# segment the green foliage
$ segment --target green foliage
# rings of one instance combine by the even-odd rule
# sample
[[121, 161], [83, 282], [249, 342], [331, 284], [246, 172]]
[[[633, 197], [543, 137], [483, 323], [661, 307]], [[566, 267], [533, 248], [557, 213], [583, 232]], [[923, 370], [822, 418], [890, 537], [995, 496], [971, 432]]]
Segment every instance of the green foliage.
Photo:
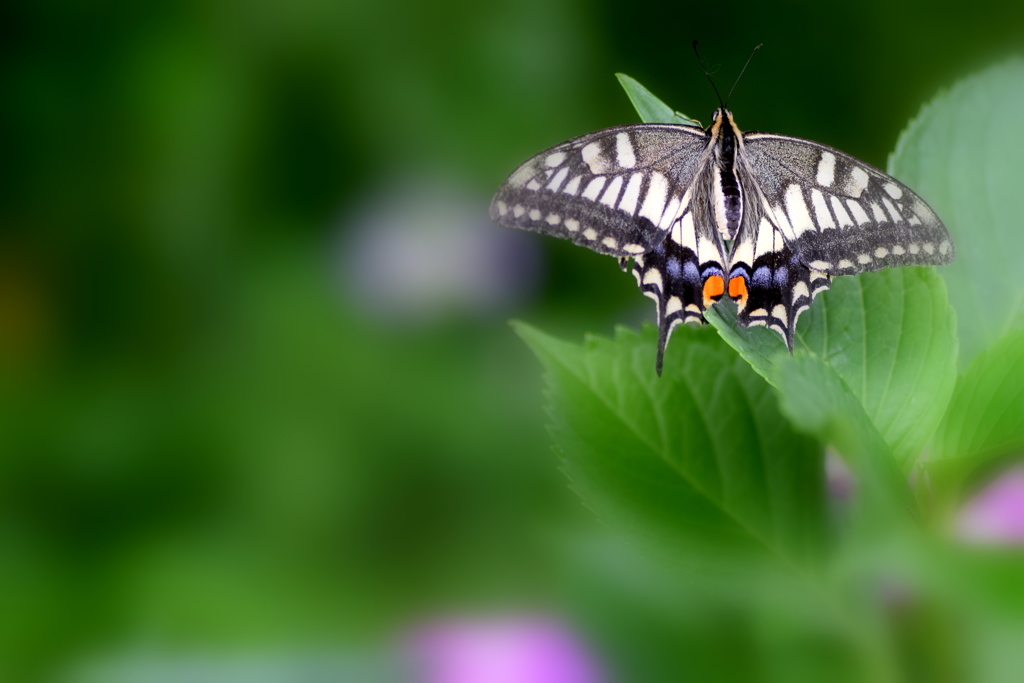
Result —
[[902, 135], [890, 159], [889, 170], [912, 187], [945, 219], [955, 240], [958, 260], [938, 271], [948, 285], [950, 300], [958, 314], [961, 369], [1009, 330], [1024, 325], [1024, 280], [1015, 276], [1020, 271], [1020, 254], [1024, 252], [1024, 194], [1021, 190], [1020, 160], [1024, 157], [1024, 137], [1020, 124], [1024, 117], [1024, 61], [1014, 59], [961, 82], [923, 108]]
[[978, 356], [959, 380], [947, 415], [936, 438], [933, 460], [954, 458], [982, 458], [1024, 448], [1024, 331], [1015, 331]]
[[[573, 488], [597, 516], [637, 545], [700, 574], [748, 588], [753, 574], [767, 591], [778, 589], [781, 574], [849, 619], [844, 637], [876, 680], [899, 680], [911, 671], [950, 671], [973, 665], [976, 647], [949, 650], [950, 624], [970, 623], [978, 633], [995, 628], [981, 604], [1016, 604], [1024, 593], [1024, 574], [1001, 559], [977, 563], [967, 551], [948, 544], [950, 519], [970, 480], [1024, 450], [1024, 333], [1024, 286], [1015, 275], [1017, 258], [1024, 250], [1024, 197], [1013, 164], [1024, 155], [1024, 134], [1010, 122], [1024, 119], [1024, 66], [1014, 61], [969, 79], [928, 105], [904, 133], [890, 164], [892, 172], [920, 191], [946, 220], [960, 259], [948, 268], [902, 268], [837, 279], [800, 320], [795, 354], [789, 355], [777, 334], [762, 328], [740, 329], [731, 303], [721, 303], [706, 315], [716, 331], [680, 329], [674, 334], [660, 382], [653, 374], [655, 333], [619, 330], [613, 339], [590, 337], [582, 347], [562, 342], [521, 323], [516, 328], [543, 364], [548, 385], [553, 439]], [[822, 452], [833, 447], [853, 472], [857, 494], [837, 525], [823, 491]], [[887, 575], [913, 586], [914, 618], [893, 622], [878, 595], [864, 594], [863, 587]], [[679, 122], [681, 117], [634, 80], [619, 73], [618, 79], [645, 122]]]
[[[554, 0], [240, 3], [12, 2], [6, 9], [0, 256], [0, 681], [409, 681], [402, 648], [422, 620], [544, 612], [569, 624], [610, 671], [603, 681], [885, 681], [894, 641], [948, 655], [915, 670], [921, 680], [1013, 680], [1024, 667], [1023, 630], [1010, 621], [1024, 606], [1020, 567], [1000, 555], [967, 557], [957, 549], [893, 569], [894, 548], [907, 555], [909, 533], [893, 520], [916, 519], [942, 531], [932, 495], [959, 501], [1002, 456], [958, 457], [957, 446], [930, 445], [927, 476], [914, 479], [918, 512], [861, 500], [874, 489], [861, 481], [852, 502], [829, 495], [805, 523], [821, 535], [807, 546], [810, 576], [782, 570], [754, 546], [732, 562], [712, 541], [707, 566], [720, 585], [706, 584], [698, 560], [661, 546], [675, 561], [669, 570], [635, 549], [644, 519], [616, 537], [568, 489], [548, 446], [536, 360], [503, 322], [509, 311], [566, 340], [630, 319], [650, 305], [604, 258], [563, 242], [504, 232], [484, 219], [486, 196], [516, 161], [540, 146], [629, 119], [627, 98], [609, 97], [608, 65], [638, 73], [677, 106], [706, 119], [716, 100], [685, 42], [706, 37], [707, 65], [724, 91], [755, 43], [766, 41], [732, 98], [745, 127], [808, 135], [881, 164], [916, 102], [942, 78], [1020, 31], [1024, 4], [1001, 0], [964, 13], [874, 0], [856, 6], [731, 4], [660, 3], [645, 7]], [[950, 290], [964, 340], [988, 320], [986, 308], [1014, 290], [1014, 229], [991, 241], [994, 213], [1012, 218], [1014, 175], [996, 171], [1020, 156], [1017, 83], [989, 77], [991, 87], [916, 151], [939, 162], [897, 172], [946, 212], [944, 193], [1002, 192], [959, 216], [983, 250], [978, 290]], [[418, 310], [414, 320], [379, 307], [380, 290], [354, 287], [363, 268], [394, 285], [427, 271], [483, 276], [472, 253], [497, 235], [537, 248], [507, 308]], [[441, 213], [425, 196], [451, 188], [472, 232], [453, 249], [405, 251]], [[758, 385], [785, 429], [821, 453], [814, 425], [789, 424], [795, 403], [773, 386]], [[926, 187], [954, 152], [979, 167], [961, 169], [970, 188]], [[392, 258], [357, 258], [356, 238], [383, 235]], [[967, 606], [933, 619], [936, 593]], [[1008, 612], [1003, 620], [981, 621], [979, 603]], [[988, 138], [991, 155], [949, 141]], [[730, 354], [707, 328], [696, 342]], [[687, 358], [681, 329], [668, 360]], [[781, 370], [798, 400], [800, 371]], [[896, 528], [888, 548], [876, 533]], [[877, 506], [879, 525], [860, 523]]]
[[650, 326], [640, 335], [620, 328], [614, 340], [591, 337], [582, 349], [554, 339], [522, 323], [516, 329], [545, 365], [555, 404], [553, 433], [573, 487], [599, 517], [691, 562], [716, 565], [716, 571], [749, 570], [752, 563], [771, 561], [809, 573], [822, 549], [821, 448], [813, 441], [797, 434], [782, 417], [770, 388], [718, 338], [703, 330], [679, 330], [683, 342], [660, 381], [655, 374], [651, 353], [657, 334]]
[[808, 313], [810, 319], [801, 336], [804, 345], [837, 373], [858, 399], [902, 466], [912, 462], [921, 453], [942, 416], [954, 385], [957, 344], [954, 315], [947, 302], [946, 287], [932, 268], [908, 267], [837, 279], [834, 285]]
[[929, 470], [941, 477], [954, 492], [962, 486], [972, 473], [1009, 454], [1018, 454], [1024, 450], [1024, 329], [1010, 333], [975, 358], [958, 380], [949, 408], [937, 432], [928, 463]]
[[[844, 391], [854, 394], [903, 467], [908, 467], [925, 447], [942, 416], [955, 381], [956, 338], [955, 317], [946, 300], [945, 285], [932, 269], [909, 267], [835, 279], [830, 290], [817, 297], [810, 310], [803, 314], [797, 332], [797, 348], [827, 364], [843, 381]], [[778, 361], [786, 355], [784, 344], [776, 333], [760, 328], [748, 331], [737, 326], [734, 313], [719, 305], [709, 319], [766, 380], [776, 383]]]
[[791, 358], [785, 357], [779, 359], [775, 381], [780, 393], [782, 410], [797, 428], [815, 437], [822, 443], [831, 444], [846, 456], [857, 473], [868, 496], [880, 504], [893, 504], [913, 514], [908, 489], [893, 461], [891, 451], [857, 398], [834, 370], [819, 359], [807, 354], [799, 354]]

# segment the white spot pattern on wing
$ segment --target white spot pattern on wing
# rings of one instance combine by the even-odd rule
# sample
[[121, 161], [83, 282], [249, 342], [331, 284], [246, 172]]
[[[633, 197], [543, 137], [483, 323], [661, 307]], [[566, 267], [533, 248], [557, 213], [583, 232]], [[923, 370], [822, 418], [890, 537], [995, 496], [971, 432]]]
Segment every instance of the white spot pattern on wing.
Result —
[[798, 237], [808, 230], [814, 230], [815, 226], [805, 202], [802, 189], [799, 185], [794, 183], [787, 188], [785, 196], [785, 205], [793, 235]]
[[617, 207], [629, 215], [635, 214], [643, 178], [643, 173], [634, 173], [630, 178], [622, 197]]
[[816, 182], [823, 187], [829, 187], [833, 184], [834, 180], [836, 161], [836, 157], [831, 153], [826, 151], [821, 154], [817, 169]]
[[618, 165], [623, 168], [633, 168], [636, 164], [636, 158], [632, 143], [628, 134], [624, 132], [621, 132], [616, 135], [616, 156]]
[[655, 171], [651, 174], [644, 200], [639, 212], [640, 216], [647, 218], [654, 224], [658, 225], [665, 209], [665, 204], [669, 189], [668, 179], [660, 173]]

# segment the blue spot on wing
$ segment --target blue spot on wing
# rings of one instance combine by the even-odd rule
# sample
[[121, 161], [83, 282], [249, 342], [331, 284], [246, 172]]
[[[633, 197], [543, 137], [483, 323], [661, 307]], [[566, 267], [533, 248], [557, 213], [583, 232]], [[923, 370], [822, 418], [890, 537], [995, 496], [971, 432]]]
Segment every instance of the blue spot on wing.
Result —
[[666, 268], [669, 275], [674, 279], [678, 279], [682, 273], [682, 267], [678, 258], [672, 257], [667, 260]]
[[697, 266], [692, 261], [687, 261], [683, 266], [683, 276], [686, 282], [691, 284], [695, 284], [699, 283], [701, 279]]

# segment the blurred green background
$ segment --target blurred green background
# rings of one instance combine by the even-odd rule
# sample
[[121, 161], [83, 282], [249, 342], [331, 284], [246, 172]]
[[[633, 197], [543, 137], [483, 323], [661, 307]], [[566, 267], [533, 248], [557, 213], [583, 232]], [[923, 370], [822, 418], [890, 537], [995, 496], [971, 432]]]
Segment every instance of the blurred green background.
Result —
[[[545, 435], [539, 367], [506, 324], [516, 316], [569, 339], [653, 318], [653, 309], [611, 260], [551, 240], [492, 227], [485, 216], [491, 191], [526, 156], [577, 134], [638, 119], [611, 74], [626, 71], [679, 110], [706, 121], [717, 102], [689, 48], [696, 38], [724, 93], [755, 44], [764, 43], [730, 103], [740, 126], [821, 140], [881, 167], [907, 120], [942, 86], [1024, 45], [1024, 4], [1007, 0], [965, 10], [962, 3], [914, 1], [735, 3], [415, 0], [254, 2], [14, 1], [0, 10], [3, 58], [0, 134], [0, 680], [217, 680], [164, 675], [184, 658], [272, 656], [292, 663], [328, 653], [332, 680], [379, 679], [415, 625], [448, 615], [546, 613], [571, 622], [614, 677], [639, 681], [725, 668], [739, 676], [756, 663], [721, 659], [759, 631], [716, 603], [711, 617], [677, 579], [661, 584], [595, 522], [567, 488]], [[265, 680], [310, 680], [294, 672]]]

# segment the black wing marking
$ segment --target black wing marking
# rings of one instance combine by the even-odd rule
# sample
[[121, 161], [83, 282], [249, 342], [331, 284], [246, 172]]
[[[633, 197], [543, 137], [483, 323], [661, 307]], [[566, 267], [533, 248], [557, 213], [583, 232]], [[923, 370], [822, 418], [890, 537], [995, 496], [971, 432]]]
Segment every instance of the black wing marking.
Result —
[[816, 295], [830, 286], [831, 278], [824, 272], [809, 268], [786, 243], [773, 218], [755, 206], [747, 215], [734, 242], [729, 262], [728, 294], [738, 305], [738, 322], [745, 327], [762, 325], [774, 330], [782, 336], [789, 350], [793, 350], [795, 330], [800, 314], [808, 308]]
[[656, 302], [659, 333], [656, 369], [661, 374], [664, 352], [675, 326], [684, 322], [705, 323], [703, 312], [720, 299], [725, 290], [724, 250], [721, 238], [712, 219], [711, 194], [708, 188], [713, 179], [714, 168], [710, 164], [704, 166], [692, 185], [685, 193], [683, 214], [674, 222], [666, 239], [649, 252], [634, 258], [633, 273], [643, 293]]
[[944, 225], [931, 208], [915, 193], [897, 180], [877, 169], [831, 147], [799, 138], [761, 133], [747, 133], [743, 139], [743, 162], [745, 170], [760, 189], [763, 213], [771, 215], [787, 244], [808, 268], [834, 275], [845, 275], [904, 265], [941, 265], [954, 261], [955, 248]]
[[643, 254], [660, 244], [684, 209], [683, 199], [699, 168], [708, 137], [703, 130], [688, 125], [651, 125], [621, 126], [582, 136], [551, 148], [524, 162], [501, 186], [491, 204], [491, 218], [500, 225], [531, 230], [570, 240], [595, 251], [623, 258]]

